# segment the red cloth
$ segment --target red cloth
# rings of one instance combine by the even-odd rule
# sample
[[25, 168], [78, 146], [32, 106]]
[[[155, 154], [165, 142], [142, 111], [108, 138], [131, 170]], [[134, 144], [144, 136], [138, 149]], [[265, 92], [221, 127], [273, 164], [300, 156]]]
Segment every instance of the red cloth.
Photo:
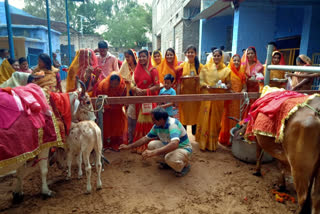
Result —
[[56, 93], [52, 92], [51, 91], [50, 96], [53, 101], [55, 106], [61, 115], [64, 123], [65, 124], [66, 132], [67, 136], [69, 133], [69, 131], [71, 126], [71, 122], [72, 118], [70, 101], [68, 93]]
[[20, 115], [21, 113], [19, 110], [16, 102], [12, 95], [8, 94], [9, 93], [2, 91], [0, 88], [0, 128], [3, 128], [8, 129], [17, 119]]
[[47, 103], [46, 99], [41, 89], [38, 85], [32, 83], [25, 86], [22, 86], [16, 87], [12, 89], [20, 98], [25, 111], [27, 113], [28, 117], [36, 128], [40, 128], [44, 126], [45, 124], [45, 119], [44, 115], [48, 113], [50, 111], [50, 107]]
[[57, 134], [55, 131], [55, 127], [51, 116], [45, 116], [45, 125], [43, 128], [43, 138], [39, 140], [39, 136], [38, 129], [35, 128], [32, 122], [26, 112], [23, 112], [18, 118], [12, 125], [9, 129], [0, 129], [0, 165], [4, 164], [6, 166], [5, 161], [8, 161], [8, 159], [12, 159], [13, 162], [21, 162], [28, 159], [36, 156], [37, 153], [25, 155], [28, 153], [35, 151], [40, 148], [40, 143], [45, 144], [51, 142], [56, 142], [56, 144], [51, 144], [51, 146], [58, 146], [58, 141]]
[[294, 106], [305, 101], [308, 96], [296, 92], [290, 91], [279, 91], [275, 92], [269, 93], [255, 101], [251, 107], [249, 113], [249, 117], [245, 120], [248, 120], [248, 124], [246, 132], [246, 136], [254, 136], [253, 134], [254, 130], [271, 134], [273, 136], [279, 136], [279, 132], [281, 124], [282, 119], [287, 116], [287, 115]]

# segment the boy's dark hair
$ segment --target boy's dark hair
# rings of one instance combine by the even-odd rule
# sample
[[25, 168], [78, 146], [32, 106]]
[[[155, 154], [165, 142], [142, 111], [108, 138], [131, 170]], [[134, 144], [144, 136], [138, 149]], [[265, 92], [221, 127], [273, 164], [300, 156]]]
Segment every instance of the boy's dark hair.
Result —
[[104, 41], [100, 41], [98, 44], [98, 48], [108, 48], [108, 44]]
[[174, 80], [174, 78], [171, 74], [167, 74], [166, 76], [165, 74], [164, 80], [170, 80], [172, 84]]
[[216, 48], [217, 50], [217, 47], [213, 47], [210, 49], [212, 53]]
[[160, 119], [164, 119], [165, 121], [167, 120], [169, 116], [165, 109], [160, 107], [158, 107], [154, 108], [151, 112], [152, 116], [153, 115], [155, 119], [155, 120], [159, 121]]
[[221, 45], [220, 50], [224, 51], [225, 47], [223, 45], [222, 47]]
[[113, 74], [110, 78], [110, 81], [116, 80], [120, 82], [120, 78], [117, 74]]
[[27, 61], [28, 60], [24, 57], [20, 57], [22, 58], [19, 58], [19, 63], [21, 66], [22, 63]]

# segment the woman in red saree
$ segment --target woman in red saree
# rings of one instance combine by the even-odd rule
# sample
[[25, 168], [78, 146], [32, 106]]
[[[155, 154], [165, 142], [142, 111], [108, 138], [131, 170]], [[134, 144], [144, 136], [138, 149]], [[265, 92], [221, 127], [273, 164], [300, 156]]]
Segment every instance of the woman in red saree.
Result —
[[[159, 87], [160, 89], [158, 70], [152, 67], [151, 60], [149, 54], [147, 50], [141, 50], [138, 55], [139, 60], [134, 73], [134, 79], [136, 87], [132, 88], [132, 90], [137, 96], [158, 95]], [[137, 121], [134, 138], [134, 142], [139, 139], [147, 135], [148, 134], [153, 125], [151, 114], [142, 114], [142, 105], [137, 103], [136, 107], [136, 111], [138, 116]], [[135, 151], [140, 154], [147, 149], [147, 144], [137, 148], [135, 148]]]
[[[248, 47], [245, 53], [242, 57], [241, 62], [240, 73], [245, 73], [246, 77], [246, 81], [247, 89], [248, 92], [259, 92], [260, 86], [259, 81], [258, 83], [257, 76], [259, 72], [263, 77], [264, 66], [259, 62], [258, 58], [257, 60], [257, 55], [255, 47], [250, 46], [252, 47]], [[243, 116], [244, 120], [246, 118], [248, 113], [248, 109], [244, 112]], [[250, 100], [250, 106], [254, 101], [255, 100]]]
[[[123, 105], [105, 105], [104, 109], [103, 120], [103, 142], [104, 148], [111, 149], [115, 151], [119, 151], [118, 147], [122, 144], [128, 144], [127, 137], [128, 136], [127, 131], [127, 118], [123, 110]], [[126, 96], [126, 85], [124, 80], [117, 72], [113, 72], [107, 77], [99, 83], [96, 91], [98, 95], [106, 95], [109, 97], [115, 97]]]
[[[238, 119], [240, 118], [240, 100], [227, 100], [224, 104], [224, 111], [221, 122], [221, 128], [219, 136], [219, 142], [224, 145], [230, 146], [231, 145], [229, 141], [230, 137], [230, 129], [236, 125], [236, 121], [230, 119], [227, 117], [232, 117]], [[236, 54], [231, 58], [231, 60], [228, 66], [231, 71], [230, 77], [231, 85], [231, 92], [236, 93], [240, 92], [244, 92], [247, 90], [246, 85], [246, 78], [245, 74], [240, 71], [240, 59], [241, 61], [240, 55]]]

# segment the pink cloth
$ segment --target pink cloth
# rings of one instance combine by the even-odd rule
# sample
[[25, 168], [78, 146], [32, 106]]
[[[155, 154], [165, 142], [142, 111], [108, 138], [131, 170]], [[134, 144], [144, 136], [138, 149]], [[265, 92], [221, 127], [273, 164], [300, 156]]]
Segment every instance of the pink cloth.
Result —
[[44, 115], [49, 113], [50, 111], [50, 107], [47, 103], [46, 99], [41, 89], [38, 85], [31, 83], [26, 86], [22, 86], [16, 87], [12, 89], [20, 98], [25, 112], [27, 113], [28, 117], [36, 128], [40, 128], [44, 126], [45, 124], [45, 117]]
[[16, 102], [12, 95], [8, 94], [9, 93], [2, 91], [0, 88], [0, 128], [2, 129], [6, 129], [10, 128], [12, 124], [16, 121], [19, 116], [20, 116], [21, 112], [20, 112]]
[[98, 65], [101, 69], [102, 70], [100, 75], [99, 78], [98, 82], [99, 82], [106, 78], [111, 72], [115, 71], [119, 72], [118, 61], [116, 58], [108, 53], [107, 56], [102, 58], [103, 57], [99, 56], [97, 57], [98, 61]]

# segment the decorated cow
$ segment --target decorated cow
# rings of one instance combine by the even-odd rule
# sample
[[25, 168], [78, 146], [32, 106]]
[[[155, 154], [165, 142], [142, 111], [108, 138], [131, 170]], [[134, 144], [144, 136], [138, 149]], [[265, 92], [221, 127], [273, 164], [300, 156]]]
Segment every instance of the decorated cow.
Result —
[[[30, 167], [39, 164], [42, 183], [41, 193], [45, 196], [51, 196], [55, 193], [50, 190], [47, 183], [48, 161], [49, 149], [52, 147], [65, 147], [64, 143], [70, 131], [73, 118], [76, 117], [79, 106], [86, 105], [88, 109], [93, 109], [88, 97], [85, 93], [85, 87], [82, 82], [76, 91], [67, 93], [44, 93], [40, 87], [34, 84], [30, 84], [13, 88], [2, 88], [0, 91], [0, 105], [7, 108], [1, 108], [0, 127], [0, 177], [16, 171], [18, 182], [13, 194], [14, 196], [14, 202], [18, 202], [22, 200], [23, 196], [23, 179], [26, 174], [32, 171]], [[85, 119], [83, 114], [81, 119], [90, 120], [95, 120], [94, 112], [88, 112]]]
[[261, 156], [260, 151], [262, 149], [280, 161], [284, 167], [282, 171], [282, 182], [281, 187], [285, 188], [284, 168], [290, 169], [293, 178], [300, 208], [298, 213], [311, 213], [313, 214], [320, 213], [320, 119], [320, 113], [319, 109], [320, 103], [320, 94], [306, 95], [290, 91], [276, 91], [266, 94], [255, 102], [251, 107], [249, 115], [249, 120], [245, 136], [249, 140], [256, 138], [259, 148], [257, 151], [258, 160], [255, 175], [261, 176]]

